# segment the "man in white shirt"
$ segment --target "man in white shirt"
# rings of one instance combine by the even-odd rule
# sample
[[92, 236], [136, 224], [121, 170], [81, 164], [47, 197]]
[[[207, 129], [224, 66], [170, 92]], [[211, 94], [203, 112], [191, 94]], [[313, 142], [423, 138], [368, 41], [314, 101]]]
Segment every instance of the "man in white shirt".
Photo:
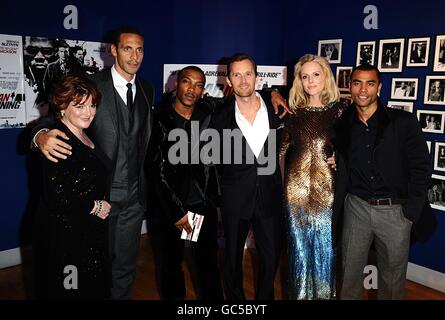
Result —
[[405, 82], [401, 82], [400, 86], [395, 89], [394, 93], [394, 97], [398, 98], [402, 98], [406, 96], [407, 84]]
[[[221, 132], [232, 131], [232, 137], [241, 144], [232, 143], [233, 139], [223, 139], [221, 175], [221, 209], [225, 239], [224, 285], [226, 297], [231, 300], [244, 300], [242, 260], [246, 238], [250, 227], [252, 227], [255, 239], [255, 244], [259, 260], [257, 293], [256, 299], [269, 300], [274, 298], [274, 280], [283, 240], [282, 221], [282, 189], [278, 158], [279, 133], [282, 123], [269, 103], [264, 101], [255, 89], [258, 78], [256, 64], [252, 57], [244, 54], [237, 54], [231, 58], [227, 66], [227, 82], [233, 89], [234, 95], [212, 119], [213, 127], [217, 129], [222, 137], [228, 137]], [[230, 158], [226, 155], [230, 150]], [[241, 161], [233, 161], [232, 157]]]

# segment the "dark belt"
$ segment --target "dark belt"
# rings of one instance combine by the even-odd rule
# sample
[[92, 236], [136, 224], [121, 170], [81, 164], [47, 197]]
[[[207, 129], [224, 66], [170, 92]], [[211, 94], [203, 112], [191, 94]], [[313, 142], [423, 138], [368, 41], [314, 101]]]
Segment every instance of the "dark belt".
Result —
[[404, 204], [406, 201], [406, 199], [394, 198], [383, 198], [379, 199], [372, 199], [364, 200], [368, 202], [368, 204], [373, 205], [379, 206], [380, 205], [387, 205]]

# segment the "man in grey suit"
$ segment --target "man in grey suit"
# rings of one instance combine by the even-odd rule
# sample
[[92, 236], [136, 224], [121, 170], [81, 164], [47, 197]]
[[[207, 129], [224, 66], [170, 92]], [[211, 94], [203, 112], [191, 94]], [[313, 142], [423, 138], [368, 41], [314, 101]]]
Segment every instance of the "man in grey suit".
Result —
[[[140, 232], [144, 213], [146, 209], [146, 181], [144, 169], [144, 161], [151, 132], [152, 125], [151, 106], [153, 105], [154, 91], [152, 86], [136, 76], [144, 55], [144, 37], [137, 31], [130, 28], [122, 28], [116, 32], [111, 49], [115, 60], [113, 67], [99, 72], [91, 76], [98, 87], [103, 97], [95, 118], [88, 132], [95, 142], [105, 153], [113, 163], [110, 193], [110, 198], [112, 209], [109, 217], [110, 249], [112, 268], [112, 279], [111, 298], [116, 299], [131, 299], [137, 259], [139, 248]], [[57, 130], [48, 131], [42, 128], [34, 137], [34, 143], [48, 159], [57, 162], [71, 154], [69, 143], [58, 138], [68, 139], [65, 134]]]

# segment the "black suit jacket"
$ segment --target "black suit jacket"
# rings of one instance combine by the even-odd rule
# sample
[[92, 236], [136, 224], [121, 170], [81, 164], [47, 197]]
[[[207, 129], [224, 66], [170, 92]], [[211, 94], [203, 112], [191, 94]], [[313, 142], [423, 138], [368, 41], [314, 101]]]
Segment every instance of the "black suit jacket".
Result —
[[[275, 152], [275, 169], [271, 175], [258, 175], [257, 170], [261, 165], [256, 162], [253, 164], [246, 164], [246, 152], [242, 153], [242, 164], [223, 164], [219, 167], [221, 176], [221, 209], [225, 219], [229, 219], [233, 215], [239, 218], [244, 218], [248, 219], [253, 215], [256, 205], [261, 205], [261, 214], [265, 217], [273, 216], [282, 214], [282, 184], [278, 158], [281, 132], [283, 127], [281, 120], [274, 113], [273, 107], [267, 102], [271, 100], [265, 100], [268, 109], [269, 125], [270, 129], [276, 129], [276, 139], [275, 150], [265, 150], [266, 155], [270, 152]], [[218, 130], [221, 138], [223, 129], [239, 129], [235, 117], [235, 98], [231, 97], [219, 111], [212, 117], [212, 127]], [[249, 149], [247, 152], [252, 152], [243, 136], [243, 145], [247, 145], [243, 150]], [[232, 143], [231, 150], [231, 154], [234, 155], [234, 147]], [[266, 140], [265, 147], [266, 149], [268, 144]], [[221, 150], [221, 157], [223, 154], [223, 150]], [[256, 203], [259, 199], [260, 204]]]
[[[416, 118], [411, 113], [384, 107], [379, 101], [379, 127], [373, 152], [373, 160], [385, 183], [399, 198], [408, 199], [403, 206], [403, 212], [406, 218], [413, 222], [413, 229], [415, 237], [421, 241], [426, 241], [436, 228], [436, 220], [427, 199], [427, 192], [431, 179], [431, 164], [428, 149], [420, 126]], [[336, 124], [336, 138], [335, 145], [338, 152], [338, 166], [334, 204], [335, 216], [342, 216], [344, 199], [348, 191], [349, 177], [349, 161], [348, 156], [352, 125], [357, 113], [356, 107], [353, 105], [345, 111]]]

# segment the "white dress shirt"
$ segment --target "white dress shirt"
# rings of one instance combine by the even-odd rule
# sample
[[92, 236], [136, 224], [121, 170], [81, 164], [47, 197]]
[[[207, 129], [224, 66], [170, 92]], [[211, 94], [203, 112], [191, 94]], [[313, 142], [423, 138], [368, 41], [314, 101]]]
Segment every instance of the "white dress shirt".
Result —
[[132, 85], [133, 97], [133, 102], [136, 95], [136, 88], [135, 81], [136, 75], [134, 75], [131, 81], [128, 81], [124, 78], [116, 71], [115, 66], [114, 64], [111, 69], [111, 73], [114, 86], [117, 91], [119, 95], [126, 104], [127, 102], [127, 83], [131, 83]]
[[250, 147], [257, 159], [260, 154], [266, 140], [268, 136], [270, 128], [269, 123], [267, 108], [264, 101], [258, 93], [255, 94], [259, 97], [260, 103], [260, 107], [258, 111], [252, 124], [250, 124], [246, 118], [242, 115], [239, 109], [237, 102], [235, 102], [235, 116], [236, 122]]

